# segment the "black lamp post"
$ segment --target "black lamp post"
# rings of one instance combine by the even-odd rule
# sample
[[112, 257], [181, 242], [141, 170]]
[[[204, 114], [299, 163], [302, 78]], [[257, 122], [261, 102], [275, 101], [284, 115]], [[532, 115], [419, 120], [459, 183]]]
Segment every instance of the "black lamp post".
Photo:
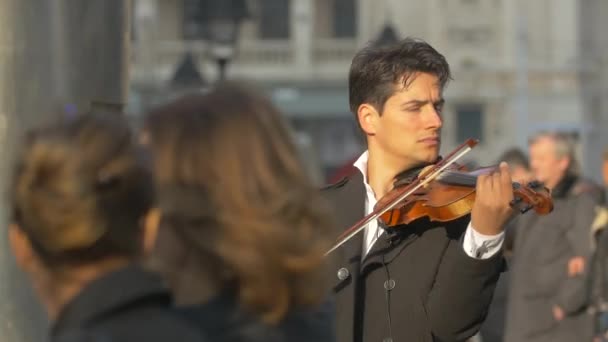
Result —
[[394, 44], [398, 42], [399, 40], [399, 35], [391, 24], [387, 22], [384, 26], [382, 30], [376, 39], [374, 43], [375, 46], [384, 46]]
[[172, 88], [180, 92], [186, 90], [198, 89], [203, 88], [208, 84], [199, 69], [197, 65], [196, 57], [191, 46], [192, 42], [201, 40], [206, 38], [203, 16], [207, 5], [207, 1], [201, 0], [182, 0], [183, 10], [183, 38], [186, 42], [187, 47], [179, 62], [176, 66], [172, 76], [169, 81]]
[[207, 0], [206, 6], [206, 11], [204, 12], [203, 19], [206, 24], [207, 39], [211, 48], [211, 53], [217, 64], [218, 70], [219, 80], [225, 79], [227, 66], [233, 57], [240, 32], [240, 26], [243, 20], [248, 17], [248, 12], [247, 5], [245, 0]]
[[174, 73], [170, 81], [173, 88], [184, 89], [201, 88], [205, 86], [206, 82], [196, 65], [195, 57], [191, 51], [187, 51], [183, 56]]

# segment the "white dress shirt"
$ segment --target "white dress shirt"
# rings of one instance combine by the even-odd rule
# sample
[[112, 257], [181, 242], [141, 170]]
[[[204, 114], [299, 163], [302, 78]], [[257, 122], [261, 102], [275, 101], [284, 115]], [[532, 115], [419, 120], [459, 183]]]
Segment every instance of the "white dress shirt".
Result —
[[[469, 223], [463, 239], [463, 246], [464, 250], [470, 257], [478, 259], [487, 259], [496, 254], [501, 249], [504, 239], [504, 231], [496, 235], [485, 235], [478, 232]], [[377, 202], [376, 196], [368, 182], [367, 175], [368, 152], [366, 150], [353, 165], [362, 173], [366, 190], [365, 213], [367, 215], [372, 212]], [[364, 229], [363, 256], [364, 258], [378, 238], [384, 233], [384, 229], [379, 229], [377, 221], [373, 221]]]

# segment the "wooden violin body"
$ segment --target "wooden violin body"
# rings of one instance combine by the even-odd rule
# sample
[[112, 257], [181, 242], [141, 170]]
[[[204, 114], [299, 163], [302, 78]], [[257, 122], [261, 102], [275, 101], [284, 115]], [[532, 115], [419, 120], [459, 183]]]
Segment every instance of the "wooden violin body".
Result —
[[433, 183], [429, 187], [420, 193], [412, 195], [407, 201], [403, 202], [393, 209], [380, 216], [380, 220], [382, 220], [385, 225], [390, 227], [402, 224], [407, 224], [420, 218], [428, 216], [431, 220], [443, 222], [451, 221], [468, 214], [472, 209], [475, 198], [475, 189], [463, 186], [452, 186], [448, 187], [441, 184]]
[[[463, 172], [461, 167], [457, 167], [457, 171], [446, 171], [444, 174], [418, 190], [390, 210], [381, 215], [380, 218], [386, 226], [390, 227], [409, 223], [425, 216], [434, 221], [445, 222], [457, 219], [470, 213], [472, 209], [476, 196], [475, 188], [477, 175], [491, 173], [496, 167], [489, 167], [469, 172]], [[546, 214], [552, 211], [553, 206], [549, 190], [538, 183], [533, 182], [524, 186], [518, 183], [513, 184], [515, 200], [510, 204], [523, 213], [534, 208], [538, 214]], [[382, 198], [376, 206], [382, 206], [391, 201], [398, 192], [399, 187], [407, 184], [401, 184]]]

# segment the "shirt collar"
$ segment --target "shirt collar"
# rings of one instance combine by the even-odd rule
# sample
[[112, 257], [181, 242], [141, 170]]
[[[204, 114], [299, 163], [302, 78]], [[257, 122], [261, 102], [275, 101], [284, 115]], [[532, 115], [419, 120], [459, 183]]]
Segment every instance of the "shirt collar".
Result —
[[[360, 156], [352, 165], [359, 170], [363, 176], [363, 181], [368, 193], [371, 189], [368, 178], [368, 169], [369, 151], [367, 150], [360, 155]], [[395, 177], [403, 182], [410, 182], [414, 180], [418, 175], [423, 168], [430, 164], [421, 165], [408, 170], [405, 170]], [[442, 159], [440, 156], [438, 160]]]
[[368, 161], [369, 155], [367, 149], [366, 151], [362, 153], [360, 157], [354, 162], [353, 166], [357, 168], [361, 173], [363, 175], [363, 179], [365, 186], [369, 185], [368, 182], [367, 171]]

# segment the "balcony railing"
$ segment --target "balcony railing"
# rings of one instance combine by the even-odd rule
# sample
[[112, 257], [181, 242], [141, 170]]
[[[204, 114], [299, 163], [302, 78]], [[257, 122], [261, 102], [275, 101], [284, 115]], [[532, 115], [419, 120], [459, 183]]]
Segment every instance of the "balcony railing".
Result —
[[[295, 45], [293, 41], [287, 40], [252, 40], [242, 41], [237, 48], [235, 57], [232, 66], [240, 76], [272, 79], [277, 77], [282, 79], [295, 78], [301, 79], [318, 77], [333, 78], [343, 79], [357, 47], [355, 40], [331, 39], [314, 40], [310, 48]], [[160, 41], [147, 44], [137, 43], [133, 45], [133, 63], [132, 68], [134, 77], [152, 72], [162, 79], [168, 77], [167, 72], [175, 68], [186, 51], [190, 51], [194, 54], [202, 68], [214, 63], [210, 50], [204, 42], [170, 41]]]
[[349, 39], [320, 39], [315, 41], [313, 47], [312, 58], [314, 63], [320, 63], [337, 62], [341, 63], [346, 62], [350, 64], [351, 61], [358, 48], [356, 41]]
[[235, 63], [238, 63], [246, 65], [264, 65], [268, 64], [277, 66], [278, 67], [290, 67], [294, 62], [294, 48], [290, 41], [285, 41], [279, 40], [275, 41], [269, 40], [259, 40], [257, 41], [245, 41], [239, 44], [235, 60]]

